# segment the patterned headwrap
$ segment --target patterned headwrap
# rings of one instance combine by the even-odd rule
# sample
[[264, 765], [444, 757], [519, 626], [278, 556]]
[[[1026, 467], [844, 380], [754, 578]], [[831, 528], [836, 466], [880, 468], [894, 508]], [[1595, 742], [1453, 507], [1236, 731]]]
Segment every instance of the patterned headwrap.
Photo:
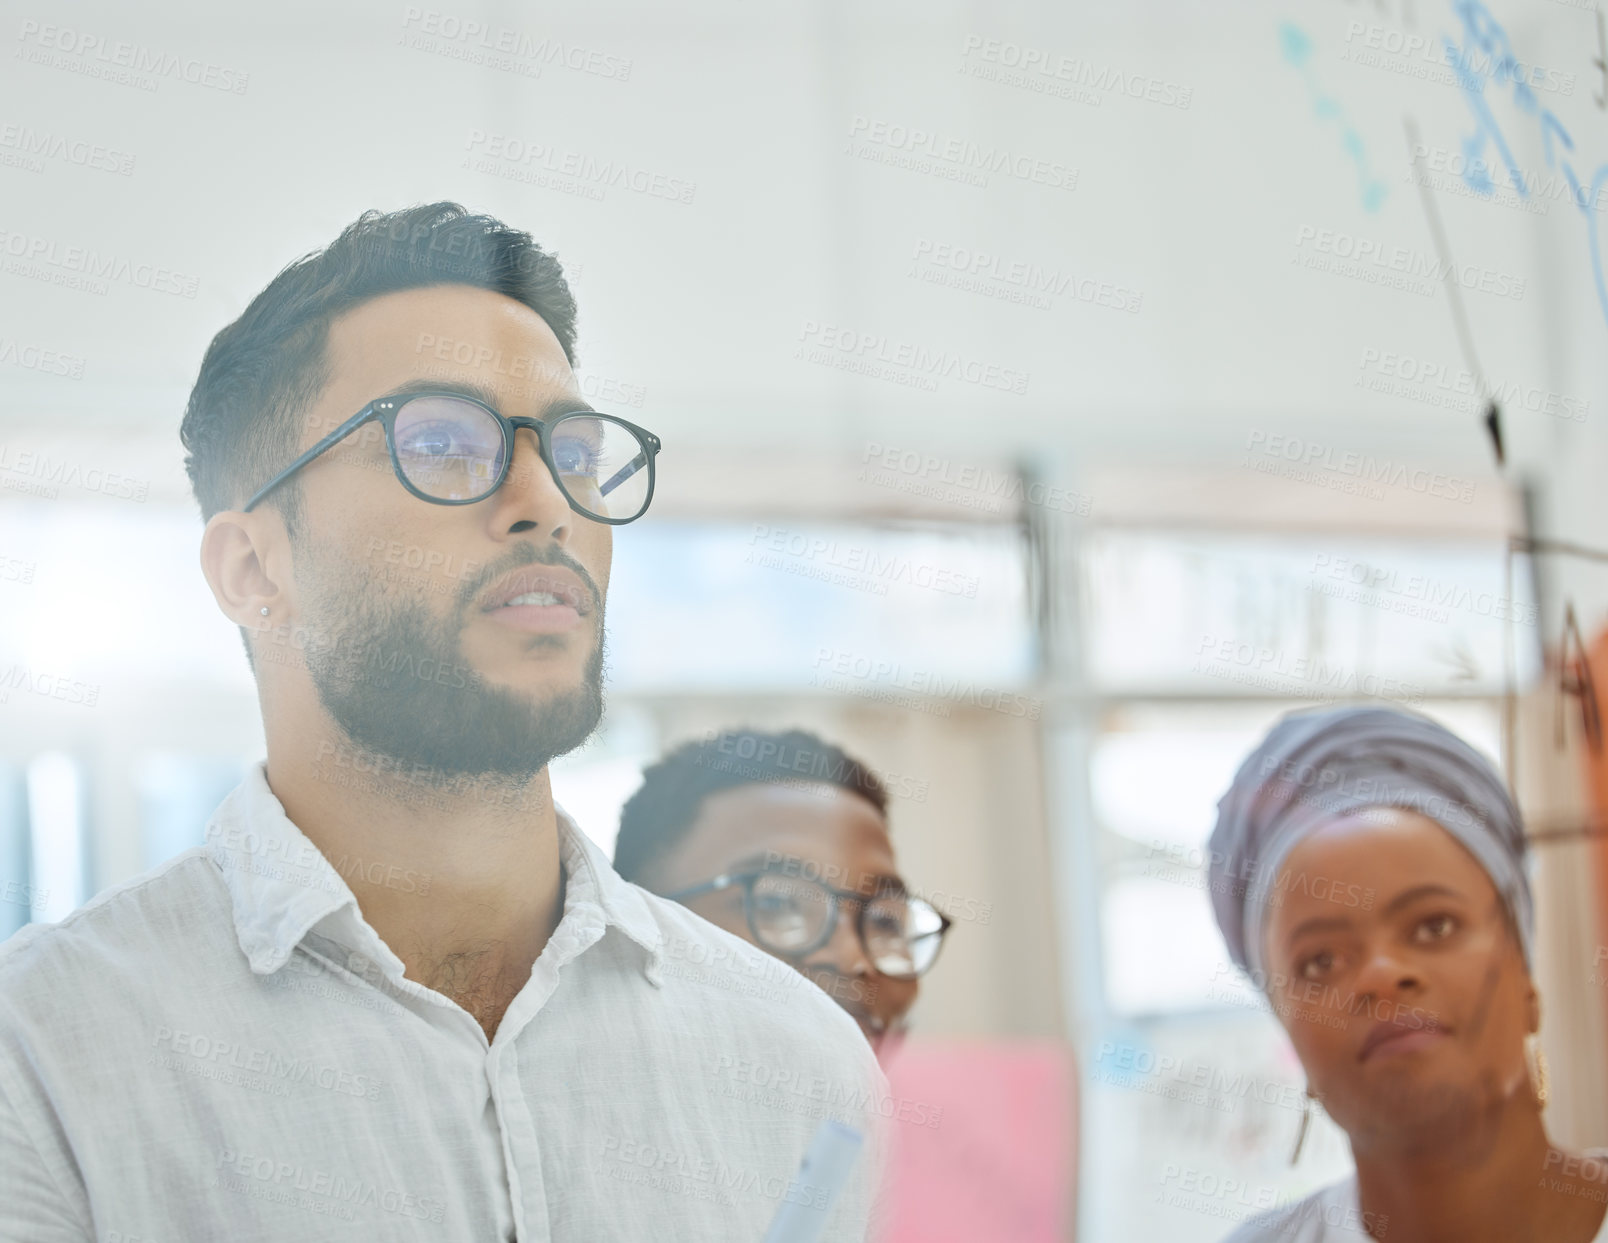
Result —
[[1282, 864], [1296, 845], [1326, 821], [1370, 806], [1412, 810], [1440, 824], [1482, 864], [1510, 913], [1528, 963], [1533, 932], [1533, 902], [1524, 866], [1525, 840], [1520, 816], [1500, 776], [1482, 756], [1444, 727], [1416, 713], [1381, 707], [1344, 707], [1287, 714], [1242, 765], [1218, 806], [1218, 821], [1208, 844], [1208, 883], [1217, 921], [1234, 960], [1258, 981], [1263, 980], [1262, 943], [1266, 917]]

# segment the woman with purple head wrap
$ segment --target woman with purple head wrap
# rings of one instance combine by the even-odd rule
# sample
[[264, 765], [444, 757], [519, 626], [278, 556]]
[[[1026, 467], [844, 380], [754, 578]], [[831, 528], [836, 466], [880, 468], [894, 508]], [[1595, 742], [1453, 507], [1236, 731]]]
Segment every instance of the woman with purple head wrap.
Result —
[[1358, 1172], [1354, 1177], [1241, 1226], [1229, 1243], [1357, 1243], [1369, 1237], [1447, 1243], [1608, 1243], [1608, 1151], [1573, 1155], [1551, 1145], [1541, 1120], [1548, 1089], [1535, 1038], [1541, 1015], [1531, 967], [1534, 916], [1521, 818], [1499, 775], [1477, 751], [1426, 716], [1387, 708], [1347, 707], [1286, 715], [1241, 767], [1223, 799], [1208, 851], [1208, 883], [1216, 917], [1231, 954], [1268, 998], [1307, 1072], [1308, 1092], [1347, 1133]]

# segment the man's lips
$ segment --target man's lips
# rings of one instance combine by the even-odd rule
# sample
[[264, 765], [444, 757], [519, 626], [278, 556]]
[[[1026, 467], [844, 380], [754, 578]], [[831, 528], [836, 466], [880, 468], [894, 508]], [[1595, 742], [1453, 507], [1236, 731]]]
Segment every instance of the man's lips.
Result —
[[1405, 1024], [1381, 1021], [1375, 1024], [1364, 1041], [1358, 1055], [1358, 1061], [1364, 1062], [1381, 1057], [1394, 1056], [1430, 1047], [1449, 1035], [1449, 1029], [1433, 1022], [1422, 1024]]
[[[534, 565], [522, 567], [496, 580], [481, 596], [481, 610], [487, 612], [503, 607], [522, 596], [532, 595], [554, 597], [545, 603], [567, 605], [583, 616], [591, 611], [590, 594], [577, 575], [563, 566]], [[522, 601], [515, 607], [523, 607], [533, 602]]]
[[481, 613], [496, 623], [530, 633], [555, 633], [573, 629], [592, 611], [591, 594], [575, 573], [562, 566], [534, 565], [522, 567], [496, 580], [481, 596]]

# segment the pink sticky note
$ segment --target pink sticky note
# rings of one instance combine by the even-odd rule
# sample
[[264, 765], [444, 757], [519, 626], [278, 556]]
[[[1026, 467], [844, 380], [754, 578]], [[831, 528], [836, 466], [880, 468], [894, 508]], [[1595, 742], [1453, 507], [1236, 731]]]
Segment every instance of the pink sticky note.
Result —
[[1070, 1052], [1064, 1046], [1039, 1042], [925, 1043], [908, 1041], [886, 1068], [895, 1100], [889, 1243], [1060, 1243], [1070, 1235], [1075, 1175], [1075, 1075]]

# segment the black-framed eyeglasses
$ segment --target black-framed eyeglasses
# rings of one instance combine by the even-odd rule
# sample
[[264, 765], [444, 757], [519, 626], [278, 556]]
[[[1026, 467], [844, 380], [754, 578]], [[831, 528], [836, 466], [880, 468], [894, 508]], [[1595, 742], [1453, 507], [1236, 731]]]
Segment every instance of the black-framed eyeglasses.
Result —
[[676, 901], [736, 886], [743, 888], [744, 911], [754, 942], [783, 958], [800, 959], [827, 943], [835, 930], [841, 906], [847, 904], [857, 907], [856, 931], [869, 960], [880, 974], [895, 979], [915, 979], [931, 968], [953, 921], [922, 898], [897, 889], [870, 895], [833, 888], [821, 883], [771, 870], [762, 869], [725, 874], [664, 896]]
[[547, 420], [525, 417], [508, 418], [479, 399], [449, 391], [425, 391], [372, 401], [295, 460], [251, 497], [244, 507], [248, 512], [283, 481], [371, 421], [381, 421], [395, 476], [410, 493], [427, 502], [446, 505], [472, 504], [488, 497], [507, 481], [518, 428], [530, 428], [535, 433], [539, 454], [571, 508], [589, 519], [618, 526], [632, 521], [646, 512], [654, 491], [656, 456], [662, 446], [658, 436], [619, 417], [588, 410], [567, 411]]

